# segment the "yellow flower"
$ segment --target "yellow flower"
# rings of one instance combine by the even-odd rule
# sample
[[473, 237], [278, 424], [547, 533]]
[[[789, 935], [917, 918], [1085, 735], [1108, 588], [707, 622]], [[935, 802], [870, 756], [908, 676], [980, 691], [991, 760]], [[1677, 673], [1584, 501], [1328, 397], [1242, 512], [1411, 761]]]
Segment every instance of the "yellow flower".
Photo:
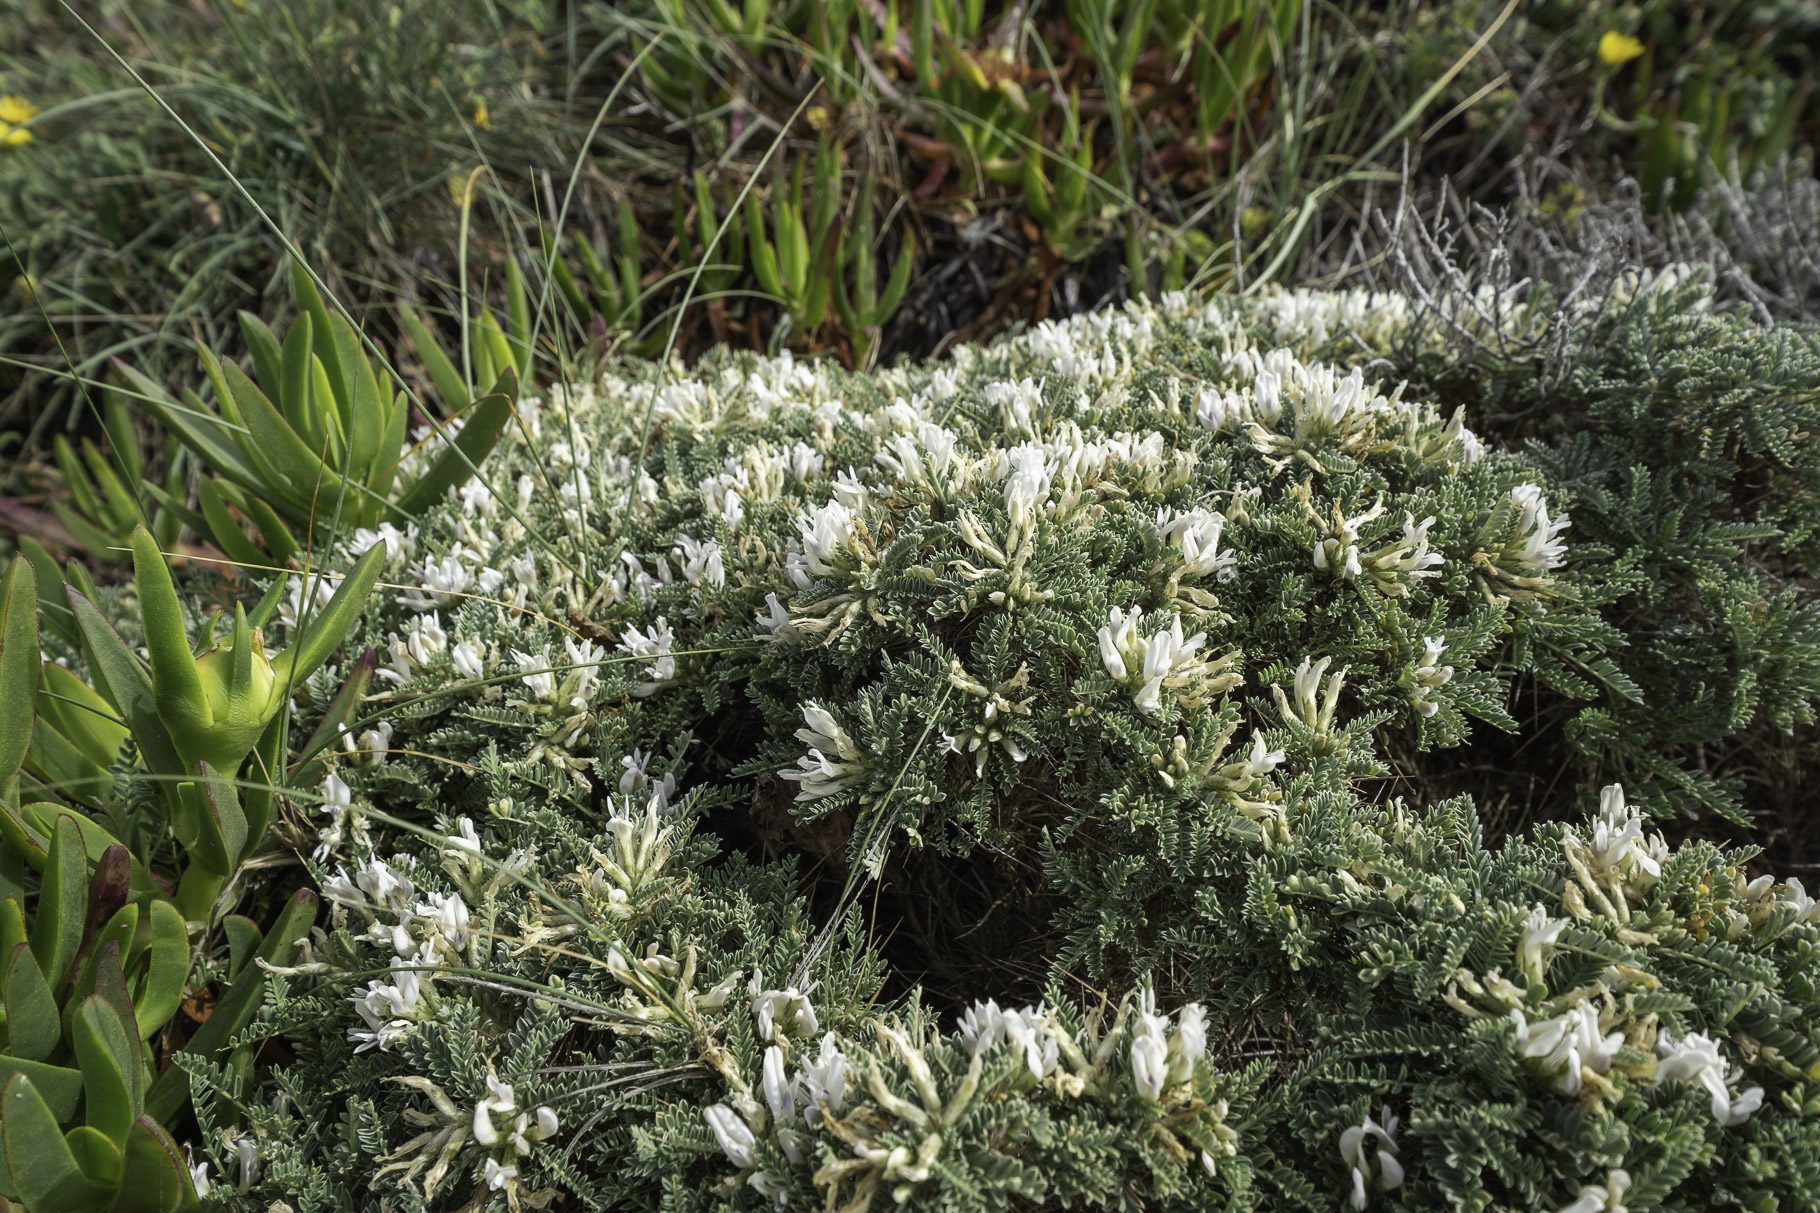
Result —
[[484, 101], [480, 100], [476, 102], [473, 114], [474, 123], [483, 130], [490, 131], [491, 127], [489, 111]]
[[24, 126], [39, 112], [37, 107], [19, 97], [8, 95], [0, 97], [0, 146], [13, 147], [21, 146], [33, 140], [33, 133]]
[[1641, 41], [1635, 37], [1614, 31], [1608, 31], [1602, 35], [1598, 45], [1598, 55], [1603, 64], [1614, 68], [1642, 55], [1645, 51]]

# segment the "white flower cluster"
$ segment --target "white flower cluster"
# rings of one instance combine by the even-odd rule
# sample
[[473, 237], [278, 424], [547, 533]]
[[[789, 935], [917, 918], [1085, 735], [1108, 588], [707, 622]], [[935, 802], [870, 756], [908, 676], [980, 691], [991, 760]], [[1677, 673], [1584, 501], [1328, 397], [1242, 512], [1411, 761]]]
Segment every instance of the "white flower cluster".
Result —
[[[476, 1104], [471, 1121], [471, 1132], [475, 1142], [490, 1151], [483, 1168], [483, 1180], [491, 1192], [506, 1189], [519, 1177], [516, 1159], [532, 1152], [534, 1144], [554, 1137], [559, 1131], [559, 1120], [554, 1110], [543, 1105], [529, 1111], [519, 1110], [515, 1088], [489, 1074], [486, 1080], [487, 1095]], [[503, 1128], [495, 1125], [494, 1116], [513, 1117]]]
[[871, 768], [857, 744], [827, 710], [810, 700], [802, 709], [806, 727], [797, 730], [795, 736], [810, 747], [796, 768], [788, 768], [779, 772], [779, 778], [800, 784], [797, 801], [804, 802], [827, 797], [860, 783], [869, 776]]
[[1408, 675], [1409, 687], [1408, 698], [1412, 707], [1423, 717], [1433, 717], [1440, 708], [1436, 698], [1440, 691], [1454, 676], [1453, 666], [1444, 666], [1439, 663], [1447, 647], [1442, 637], [1424, 637], [1424, 654], [1412, 667]]
[[1172, 612], [1166, 624], [1156, 619], [1148, 635], [1139, 630], [1145, 616], [1141, 607], [1133, 606], [1128, 613], [1118, 606], [1111, 608], [1108, 624], [1099, 628], [1098, 639], [1102, 664], [1107, 674], [1128, 688], [1137, 711], [1151, 716], [1161, 712], [1165, 693], [1184, 708], [1200, 707], [1241, 682], [1243, 676], [1231, 670], [1233, 654], [1212, 661], [1198, 654], [1208, 640], [1205, 631], [1185, 639], [1180, 615]]
[[1339, 1149], [1342, 1162], [1348, 1169], [1351, 1183], [1350, 1206], [1357, 1213], [1363, 1213], [1367, 1206], [1370, 1192], [1385, 1193], [1401, 1186], [1405, 1177], [1404, 1169], [1398, 1159], [1395, 1138], [1400, 1122], [1386, 1105], [1376, 1119], [1367, 1114], [1360, 1125], [1347, 1128], [1341, 1134]]
[[1658, 1059], [1657, 1084], [1667, 1081], [1698, 1083], [1711, 1096], [1711, 1114], [1721, 1126], [1735, 1126], [1743, 1123], [1761, 1106], [1764, 1094], [1762, 1087], [1751, 1086], [1734, 1098], [1728, 1089], [1743, 1078], [1742, 1070], [1729, 1064], [1720, 1051], [1718, 1042], [1700, 1033], [1691, 1033], [1677, 1040], [1664, 1031], [1658, 1037], [1655, 1049]]
[[1153, 1102], [1162, 1102], [1166, 1090], [1189, 1081], [1206, 1047], [1206, 1011], [1199, 1003], [1188, 1004], [1178, 1012], [1175, 1032], [1166, 1034], [1167, 1018], [1156, 1013], [1154, 992], [1146, 989], [1141, 1000], [1135, 1035], [1130, 1050], [1130, 1061], [1134, 1085], [1142, 1097]]
[[[474, 937], [468, 907], [460, 894], [419, 893], [416, 884], [399, 869], [415, 861], [401, 856], [391, 864], [374, 857], [359, 865], [351, 878], [342, 866], [322, 884], [325, 897], [343, 912], [351, 911], [366, 923], [358, 937], [392, 956], [388, 978], [373, 980], [351, 999], [362, 1025], [349, 1030], [358, 1051], [388, 1048], [433, 1013], [435, 969], [465, 964], [464, 951]], [[477, 852], [480, 844], [470, 820], [463, 818], [455, 846]]]
[[[1043, 1005], [1006, 1009], [995, 1001], [977, 1002], [961, 1016], [953, 1041], [967, 1060], [965, 1075], [939, 1073], [925, 1052], [928, 1045], [888, 1020], [874, 1021], [878, 1051], [856, 1062], [834, 1033], [823, 1034], [814, 1060], [798, 1055], [799, 1042], [813, 1040], [818, 1028], [811, 1004], [799, 991], [762, 989], [762, 979], [754, 976], [752, 1004], [761, 1039], [767, 1041], [757, 1085], [764, 1102], [752, 1097], [750, 1081], [734, 1074], [732, 1098], [703, 1109], [702, 1116], [722, 1153], [740, 1174], [721, 1188], [749, 1187], [784, 1206], [786, 1186], [765, 1167], [761, 1141], [768, 1141], [792, 1167], [807, 1167], [817, 1156], [811, 1134], [826, 1132], [838, 1136], [837, 1161], [816, 1171], [815, 1183], [833, 1192], [844, 1178], [858, 1183], [856, 1209], [869, 1206], [869, 1193], [886, 1184], [903, 1201], [938, 1173], [948, 1127], [959, 1125], [973, 1103], [1001, 1090], [1045, 1090], [1067, 1098], [1106, 1094], [1096, 1084], [1127, 1021], [1130, 1003], [1122, 1004], [1113, 1033], [1081, 1040]], [[1189, 1157], [1171, 1128], [1198, 1122], [1202, 1166], [1216, 1175], [1220, 1159], [1235, 1154], [1237, 1135], [1224, 1124], [1225, 1102], [1204, 1103], [1194, 1090], [1197, 1067], [1207, 1052], [1206, 1012], [1194, 1003], [1179, 1010], [1173, 1030], [1147, 992], [1139, 1004], [1128, 1052], [1132, 1090], [1165, 1147]], [[1000, 1048], [1011, 1048], [1018, 1064], [988, 1080], [986, 1062]], [[879, 1067], [887, 1060], [907, 1076], [910, 1094], [896, 1092]], [[870, 1099], [873, 1108], [857, 1110], [837, 1125], [851, 1095]]]

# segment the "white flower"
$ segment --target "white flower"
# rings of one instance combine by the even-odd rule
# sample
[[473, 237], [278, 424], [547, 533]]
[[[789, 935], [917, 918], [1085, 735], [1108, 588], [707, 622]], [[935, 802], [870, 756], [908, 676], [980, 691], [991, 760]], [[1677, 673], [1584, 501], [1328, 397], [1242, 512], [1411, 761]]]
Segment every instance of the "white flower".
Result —
[[1555, 942], [1568, 924], [1568, 919], [1551, 919], [1540, 904], [1533, 908], [1521, 935], [1518, 947], [1518, 958], [1521, 969], [1529, 978], [1532, 988], [1541, 988], [1548, 960], [1553, 955]]
[[371, 767], [382, 765], [389, 755], [394, 728], [390, 722], [382, 720], [360, 734], [357, 740], [355, 750], [361, 765]]
[[377, 1047], [383, 1052], [392, 1043], [406, 1035], [418, 1011], [421, 988], [419, 976], [400, 958], [395, 956], [391, 983], [374, 980], [360, 993], [350, 998], [366, 1029], [350, 1029], [349, 1039], [357, 1044], [356, 1053]]
[[833, 500], [820, 507], [807, 517], [798, 521], [799, 538], [806, 571], [816, 577], [839, 575], [851, 571], [854, 565], [850, 557], [850, 546], [853, 535], [854, 512], [838, 500]]
[[239, 1192], [243, 1194], [258, 1180], [261, 1170], [255, 1139], [250, 1135], [243, 1135], [236, 1138], [233, 1144], [239, 1171], [237, 1187]]
[[1052, 473], [1046, 455], [1041, 449], [1026, 443], [1006, 453], [1007, 473], [1003, 490], [1006, 507], [1014, 527], [1026, 527], [1032, 522], [1032, 511], [1048, 498]]
[[412, 881], [396, 872], [383, 861], [375, 858], [358, 868], [355, 877], [355, 884], [361, 892], [372, 899], [375, 904], [397, 910], [407, 905], [416, 892]]
[[761, 1039], [769, 1041], [786, 1036], [812, 1037], [820, 1028], [817, 1016], [805, 993], [792, 987], [781, 990], [763, 988], [759, 975], [755, 973], [752, 985], [752, 1007]]
[[600, 669], [605, 650], [595, 645], [593, 641], [585, 638], [578, 642], [574, 637], [564, 636], [563, 642], [569, 665], [565, 690], [569, 695], [569, 705], [578, 712], [587, 710], [590, 697], [600, 678]]
[[716, 541], [699, 543], [687, 534], [679, 533], [676, 538], [677, 545], [675, 552], [685, 581], [692, 585], [699, 585], [705, 578], [711, 586], [719, 587], [725, 584], [725, 573], [721, 545]]
[[1623, 1169], [1609, 1170], [1604, 1184], [1583, 1185], [1576, 1200], [1561, 1209], [1558, 1213], [1627, 1213], [1627, 1207], [1622, 1203], [1624, 1195], [1631, 1183], [1631, 1176]]
[[754, 1166], [753, 1148], [757, 1142], [751, 1130], [733, 1109], [722, 1103], [703, 1108], [703, 1116], [728, 1160], [737, 1168], [744, 1169]]
[[[426, 900], [417, 904], [413, 911], [433, 937], [427, 943], [441, 943], [457, 951], [466, 945], [468, 938], [470, 914], [459, 894], [444, 895], [432, 892], [426, 895]], [[433, 954], [445, 950], [437, 946], [431, 949]]]
[[485, 1162], [483, 1177], [489, 1189], [495, 1191], [504, 1189], [518, 1177], [519, 1172], [515, 1165], [501, 1165], [496, 1159], [488, 1158]]
[[[1343, 1164], [1350, 1170], [1352, 1186], [1350, 1201], [1353, 1210], [1362, 1212], [1367, 1206], [1367, 1191], [1387, 1192], [1401, 1186], [1405, 1173], [1396, 1156], [1394, 1138], [1399, 1122], [1386, 1106], [1380, 1113], [1382, 1123], [1366, 1116], [1361, 1125], [1348, 1128], [1340, 1136], [1339, 1151]], [[1367, 1150], [1367, 1142], [1376, 1144], [1376, 1150]]]
[[1315, 663], [1305, 656], [1296, 671], [1293, 684], [1294, 703], [1293, 709], [1279, 687], [1274, 687], [1280, 709], [1287, 719], [1292, 719], [1319, 733], [1326, 733], [1331, 729], [1348, 666], [1328, 677], [1324, 688], [1321, 681], [1333, 659], [1325, 656]]
[[472, 1119], [471, 1131], [476, 1142], [485, 1147], [495, 1146], [501, 1138], [491, 1120], [491, 1110], [487, 1101], [483, 1100], [476, 1105]]
[[198, 1199], [208, 1199], [212, 1190], [207, 1175], [209, 1164], [206, 1160], [199, 1162], [193, 1161], [188, 1145], [185, 1149], [185, 1159], [192, 1185]]
[[677, 676], [676, 660], [672, 655], [673, 634], [664, 616], [659, 616], [646, 632], [627, 626], [616, 649], [636, 657], [651, 659], [644, 671], [649, 680], [638, 684], [633, 693], [639, 697], [647, 697], [673, 682]]
[[1558, 1092], [1569, 1095], [1577, 1094], [1584, 1083], [1583, 1068], [1599, 1074], [1608, 1073], [1613, 1056], [1624, 1042], [1623, 1033], [1600, 1034], [1598, 1015], [1590, 1003], [1582, 1000], [1560, 1015], [1533, 1024], [1528, 1023], [1521, 1008], [1512, 1008], [1510, 1018], [1516, 1030], [1516, 1043], [1522, 1057], [1536, 1060], [1540, 1068], [1552, 1078]]
[[1411, 704], [1423, 717], [1433, 716], [1438, 710], [1438, 705], [1432, 697], [1453, 678], [1454, 668], [1438, 664], [1447, 646], [1443, 637], [1424, 637], [1424, 655], [1410, 672], [1411, 688], [1409, 695]]
[[447, 604], [474, 587], [474, 575], [461, 560], [459, 549], [439, 559], [426, 559], [413, 569], [413, 574], [419, 584], [418, 588], [407, 591], [396, 599], [399, 604], [413, 611], [429, 611]]
[[344, 840], [343, 827], [352, 803], [351, 789], [338, 775], [329, 772], [318, 786], [318, 795], [323, 799], [318, 811], [329, 818], [329, 824], [318, 830], [318, 846], [314, 851], [314, 856], [319, 862], [327, 859], [333, 848]]
[[961, 1015], [957, 1026], [959, 1034], [968, 1048], [970, 1055], [979, 1056], [987, 1052], [998, 1043], [1002, 1035], [1002, 1012], [995, 1000], [989, 1000], [983, 1003], [977, 1002]]
[[551, 667], [547, 647], [533, 654], [514, 649], [510, 650], [510, 655], [517, 664], [523, 676], [520, 680], [538, 700], [546, 700], [553, 697], [556, 689], [555, 674]]
[[375, 543], [386, 542], [386, 569], [394, 570], [413, 553], [417, 536], [417, 528], [413, 523], [402, 532], [388, 522], [380, 522], [375, 529], [357, 528], [344, 549], [350, 557], [366, 553]]
[[1207, 1012], [1200, 1003], [1190, 1003], [1179, 1010], [1176, 1030], [1170, 1040], [1170, 1066], [1168, 1080], [1171, 1084], [1186, 1082], [1192, 1077], [1196, 1065], [1205, 1052], [1207, 1040], [1206, 1030]]
[[983, 390], [986, 401], [999, 409], [1001, 424], [1006, 431], [1034, 437], [1039, 431], [1038, 419], [1044, 411], [1041, 386], [1030, 378], [1025, 378], [1019, 382], [996, 382], [987, 384]]
[[798, 767], [781, 770], [778, 777], [801, 785], [796, 801], [804, 802], [832, 795], [866, 779], [869, 769], [857, 745], [826, 710], [811, 701], [804, 705], [803, 712], [807, 727], [797, 730], [795, 736], [809, 746], [808, 753], [798, 760]]
[[800, 1075], [802, 1084], [814, 1106], [805, 1110], [805, 1116], [813, 1125], [819, 1122], [823, 1109], [829, 1114], [838, 1115], [843, 1107], [849, 1069], [848, 1059], [839, 1048], [834, 1033], [830, 1032], [821, 1037], [819, 1054], [815, 1060], [802, 1062]]
[[1520, 511], [1516, 531], [1521, 538], [1520, 561], [1525, 565], [1524, 572], [1534, 575], [1559, 567], [1565, 555], [1567, 545], [1557, 537], [1571, 524], [1566, 515], [1550, 519], [1541, 487], [1533, 484], [1521, 484], [1509, 490], [1509, 499]]
[[457, 672], [465, 679], [472, 681], [482, 680], [485, 676], [483, 650], [479, 643], [471, 640], [457, 643], [451, 651], [451, 660]]
[[1796, 923], [1820, 921], [1820, 902], [1806, 893], [1803, 882], [1791, 876], [1785, 883], [1777, 899], [1782, 902], [1793, 906], [1797, 912]]
[[1232, 390], [1208, 389], [1200, 393], [1197, 400], [1196, 419], [1204, 428], [1215, 431], [1237, 430], [1248, 418], [1251, 410], [1250, 402], [1241, 394]]
[[784, 1050], [781, 1046], [773, 1044], [767, 1048], [762, 1061], [762, 1088], [773, 1118], [781, 1123], [794, 1119], [796, 1109], [794, 1085], [786, 1075]]
[[1594, 821], [1590, 852], [1591, 865], [1598, 871], [1615, 871], [1628, 875], [1640, 871], [1651, 881], [1660, 877], [1661, 871], [1657, 851], [1665, 851], [1665, 845], [1654, 839], [1645, 842], [1641, 817], [1626, 806], [1622, 785], [1612, 784], [1601, 790], [1599, 815]]
[[1145, 1010], [1139, 1017], [1139, 1026], [1130, 1049], [1130, 1059], [1134, 1082], [1140, 1094], [1152, 1102], [1160, 1100], [1168, 1075], [1168, 1046], [1163, 1033], [1163, 1020], [1151, 1012], [1153, 995], [1146, 991], [1144, 999]]
[[446, 849], [454, 849], [467, 852], [477, 856], [482, 853], [482, 846], [471, 818], [463, 816], [459, 820], [457, 834], [446, 838]]
[[1172, 613], [1170, 626], [1145, 637], [1138, 634], [1137, 628], [1144, 615], [1141, 607], [1133, 607], [1129, 615], [1115, 605], [1110, 612], [1109, 623], [1097, 632], [1102, 661], [1107, 673], [1130, 688], [1135, 706], [1142, 713], [1153, 714], [1161, 709], [1161, 694], [1166, 685], [1192, 676], [1204, 664], [1193, 656], [1207, 640], [1205, 632], [1184, 640], [1180, 616]]
[[1761, 1105], [1764, 1093], [1762, 1087], [1750, 1087], [1734, 1100], [1727, 1087], [1743, 1078], [1742, 1069], [1730, 1069], [1715, 1040], [1701, 1033], [1691, 1033], [1678, 1041], [1665, 1031], [1657, 1039], [1656, 1050], [1659, 1059], [1656, 1086], [1665, 1081], [1697, 1082], [1710, 1093], [1712, 1115], [1720, 1125], [1729, 1127], [1744, 1123]]
[[1226, 520], [1223, 515], [1202, 510], [1198, 508], [1179, 514], [1164, 506], [1158, 510], [1157, 527], [1164, 539], [1180, 551], [1183, 563], [1182, 575], [1201, 577], [1214, 576], [1225, 582], [1236, 567], [1237, 559], [1232, 554], [1218, 552], [1218, 546]]

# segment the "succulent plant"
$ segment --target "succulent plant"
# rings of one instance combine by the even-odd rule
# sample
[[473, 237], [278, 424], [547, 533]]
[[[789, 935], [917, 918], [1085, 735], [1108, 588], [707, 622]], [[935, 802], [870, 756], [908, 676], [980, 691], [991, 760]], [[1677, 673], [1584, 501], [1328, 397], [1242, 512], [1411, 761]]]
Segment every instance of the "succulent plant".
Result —
[[[76, 816], [57, 814], [44, 850], [0, 843], [0, 998], [5, 1010], [4, 1086], [0, 1090], [0, 1195], [37, 1213], [168, 1213], [197, 1203], [186, 1161], [169, 1135], [146, 1110], [146, 1094], [154, 1084], [145, 1042], [172, 1017], [183, 995], [191, 954], [182, 917], [167, 900], [133, 898], [130, 858], [124, 846], [111, 842], [95, 858]], [[37, 888], [28, 893], [22, 873], [28, 863], [40, 869]]]

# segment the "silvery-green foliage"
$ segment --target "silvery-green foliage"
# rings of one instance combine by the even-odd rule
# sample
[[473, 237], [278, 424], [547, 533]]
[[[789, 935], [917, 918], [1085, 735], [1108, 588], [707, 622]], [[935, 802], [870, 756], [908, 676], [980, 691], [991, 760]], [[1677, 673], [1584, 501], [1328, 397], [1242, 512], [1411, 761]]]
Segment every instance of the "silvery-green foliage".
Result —
[[[388, 542], [396, 591], [365, 620], [377, 689], [328, 753], [332, 766], [292, 826], [333, 915], [249, 1035], [282, 1041], [295, 1061], [256, 1075], [199, 1071], [199, 1118], [218, 1200], [245, 1209], [508, 1207], [994, 1209], [1016, 1206], [1330, 1208], [1801, 1206], [1820, 1178], [1816, 910], [1797, 881], [1746, 880], [1746, 854], [1664, 846], [1611, 788], [1597, 816], [1487, 850], [1470, 803], [1362, 802], [1357, 781], [1386, 773], [1373, 732], [1390, 723], [1439, 748], [1517, 724], [1506, 707], [1516, 674], [1597, 704], [1638, 694], [1612, 656], [1626, 638], [1600, 614], [1628, 583], [1576, 571], [1589, 560], [1538, 465], [1485, 449], [1456, 414], [1411, 397], [1365, 365], [1411, 314], [1396, 297], [1295, 295], [1201, 306], [1182, 297], [1052, 324], [934, 365], [853, 377], [817, 363], [720, 353], [692, 371], [636, 363], [587, 386], [522, 402], [510, 449], [410, 530], [352, 536], [347, 553]], [[833, 831], [858, 881], [895, 849], [1024, 846], [1054, 895], [1059, 953], [1042, 1003], [1000, 1007], [989, 988], [954, 1021], [918, 996], [885, 997], [886, 968], [860, 904], [810, 908], [795, 858], [762, 864], [722, 845], [719, 822], [781, 803], [802, 829]], [[301, 734], [339, 685], [325, 673], [296, 694]]]

